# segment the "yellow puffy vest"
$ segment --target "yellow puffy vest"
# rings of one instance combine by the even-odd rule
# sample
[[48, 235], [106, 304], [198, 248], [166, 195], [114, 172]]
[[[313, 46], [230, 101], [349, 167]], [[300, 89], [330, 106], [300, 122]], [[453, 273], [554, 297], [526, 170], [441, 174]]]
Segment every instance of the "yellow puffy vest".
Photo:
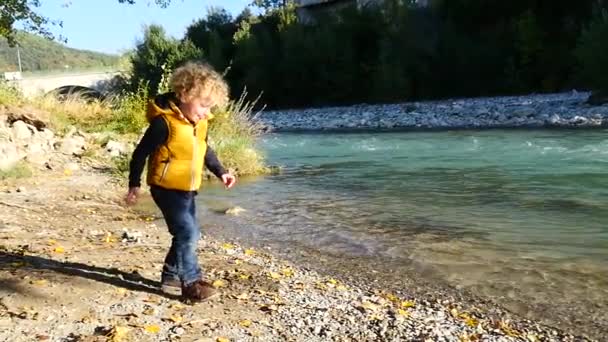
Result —
[[157, 116], [162, 116], [168, 126], [168, 140], [153, 153], [148, 160], [147, 184], [159, 186], [166, 189], [186, 191], [197, 191], [201, 186], [204, 164], [204, 159], [207, 147], [206, 140], [208, 125], [208, 120], [201, 120], [195, 125], [186, 119], [174, 102], [168, 100], [168, 108], [162, 108], [152, 100], [148, 105], [147, 118], [150, 122]]

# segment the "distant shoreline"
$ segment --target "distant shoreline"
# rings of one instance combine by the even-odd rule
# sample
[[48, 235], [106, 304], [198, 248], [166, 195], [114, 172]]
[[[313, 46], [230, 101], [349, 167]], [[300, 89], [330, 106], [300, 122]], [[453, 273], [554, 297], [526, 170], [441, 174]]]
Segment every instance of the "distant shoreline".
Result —
[[593, 106], [586, 103], [590, 93], [574, 91], [563, 93], [536, 95], [472, 98], [390, 104], [371, 105], [365, 104], [345, 106], [284, 110], [263, 111], [258, 114], [258, 118], [271, 132], [334, 132], [429, 131], [483, 129], [500, 129], [577, 128], [601, 128], [608, 127], [608, 105]]

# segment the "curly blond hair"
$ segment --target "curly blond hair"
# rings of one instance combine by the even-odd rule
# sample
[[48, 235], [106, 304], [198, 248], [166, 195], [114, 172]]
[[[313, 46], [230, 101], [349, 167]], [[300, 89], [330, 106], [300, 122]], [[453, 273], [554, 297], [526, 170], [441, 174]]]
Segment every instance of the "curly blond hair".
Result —
[[226, 82], [220, 74], [216, 71], [209, 64], [200, 62], [188, 62], [174, 70], [170, 80], [170, 86], [173, 92], [175, 92], [180, 101], [184, 102], [188, 102], [196, 98], [209, 98], [213, 103], [213, 105], [224, 105], [228, 100], [229, 88]]

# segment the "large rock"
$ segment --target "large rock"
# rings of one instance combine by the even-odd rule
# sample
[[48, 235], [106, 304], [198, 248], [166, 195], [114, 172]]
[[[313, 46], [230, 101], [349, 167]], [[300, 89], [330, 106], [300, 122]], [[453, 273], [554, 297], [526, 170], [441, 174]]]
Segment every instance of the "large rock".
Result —
[[32, 136], [34, 132], [30, 127], [29, 125], [22, 121], [15, 121], [12, 126], [12, 135], [14, 140], [16, 141], [20, 141], [29, 140]]
[[123, 143], [112, 140], [111, 140], [106, 143], [104, 147], [106, 151], [107, 152], [108, 152], [110, 156], [117, 157], [121, 155], [123, 155], [127, 153], [127, 148], [125, 144]]
[[17, 149], [16, 145], [10, 142], [0, 142], [0, 170], [6, 170], [14, 166], [22, 157]]
[[78, 136], [73, 136], [62, 140], [59, 149], [60, 152], [67, 155], [75, 155], [77, 156], [82, 155], [85, 150], [86, 142], [84, 137]]

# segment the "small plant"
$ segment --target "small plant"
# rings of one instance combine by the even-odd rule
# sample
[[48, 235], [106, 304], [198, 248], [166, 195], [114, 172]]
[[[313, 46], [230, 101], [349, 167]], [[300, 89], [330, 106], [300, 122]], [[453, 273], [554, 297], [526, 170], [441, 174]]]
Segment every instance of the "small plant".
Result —
[[33, 172], [30, 166], [24, 161], [21, 161], [13, 166], [5, 170], [0, 170], [0, 180], [13, 179], [27, 178], [32, 176]]
[[128, 156], [122, 155], [120, 156], [111, 158], [111, 173], [118, 178], [122, 179], [126, 179], [128, 175], [129, 171], [130, 158]]
[[265, 128], [262, 124], [255, 120], [256, 116], [253, 111], [256, 101], [250, 102], [245, 102], [246, 92], [244, 92], [238, 100], [230, 103], [225, 108], [217, 108], [214, 112], [215, 117], [210, 124], [209, 142], [218, 155], [218, 158], [224, 163], [226, 167], [233, 170], [240, 175], [265, 174], [271, 172], [265, 165], [265, 156], [256, 149], [255, 140], [263, 133]]
[[0, 80], [0, 104], [9, 105], [18, 105], [23, 101], [23, 97], [20, 91], [16, 88], [11, 85], [6, 81]]
[[105, 130], [114, 131], [118, 133], [125, 134], [131, 133], [138, 134], [148, 125], [145, 114], [149, 99], [147, 87], [140, 85], [135, 93], [124, 93], [114, 99], [114, 108], [110, 116], [105, 118], [104, 126]]

